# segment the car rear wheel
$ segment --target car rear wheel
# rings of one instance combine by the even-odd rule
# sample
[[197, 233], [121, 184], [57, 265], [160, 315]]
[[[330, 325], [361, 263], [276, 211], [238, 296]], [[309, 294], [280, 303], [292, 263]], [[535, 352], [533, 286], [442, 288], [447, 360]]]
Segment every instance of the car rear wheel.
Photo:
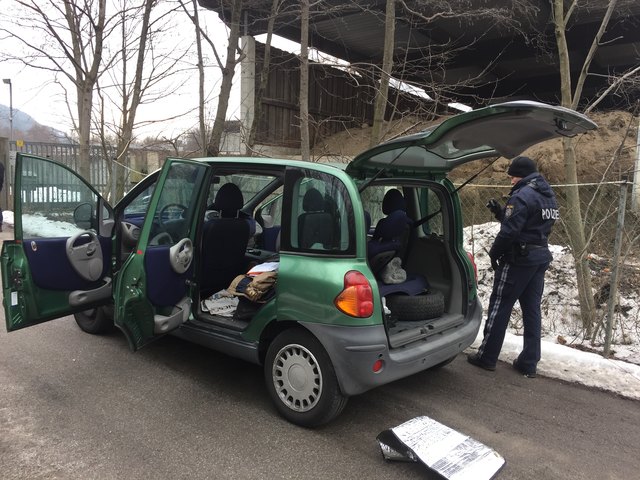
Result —
[[281, 332], [270, 345], [266, 356], [264, 370], [267, 388], [279, 413], [290, 422], [305, 427], [314, 427], [325, 424], [339, 415], [347, 403], [348, 397], [344, 396], [340, 390], [334, 369], [327, 353], [317, 339], [307, 331], [300, 329], [292, 329]]
[[99, 307], [87, 310], [80, 312], [74, 314], [75, 320], [82, 331], [92, 334], [102, 334], [109, 333], [115, 330], [115, 327], [113, 321], [112, 309], [108, 307]]

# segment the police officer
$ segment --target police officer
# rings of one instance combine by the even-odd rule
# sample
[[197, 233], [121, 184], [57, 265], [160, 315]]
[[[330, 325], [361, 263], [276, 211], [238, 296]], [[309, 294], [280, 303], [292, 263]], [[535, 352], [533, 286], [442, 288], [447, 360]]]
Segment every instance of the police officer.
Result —
[[541, 315], [540, 306], [544, 283], [544, 275], [552, 259], [548, 246], [548, 239], [552, 226], [558, 218], [558, 209], [555, 196], [549, 184], [537, 170], [534, 160], [520, 155], [511, 162], [507, 172], [511, 179], [512, 188], [505, 207], [501, 208], [494, 200], [487, 205], [501, 223], [501, 227], [489, 252], [492, 267], [495, 273], [493, 286], [484, 333], [484, 338], [477, 353], [468, 356], [468, 363], [491, 371], [495, 370], [514, 303], [518, 300], [522, 309], [524, 329], [523, 349], [512, 366], [523, 375], [532, 378], [536, 376], [536, 368], [541, 355]]

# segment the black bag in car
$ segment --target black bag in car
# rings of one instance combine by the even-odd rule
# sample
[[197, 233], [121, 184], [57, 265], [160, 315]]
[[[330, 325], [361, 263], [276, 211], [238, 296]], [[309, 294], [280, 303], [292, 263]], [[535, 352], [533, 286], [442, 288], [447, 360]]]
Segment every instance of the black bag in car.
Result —
[[237, 320], [241, 320], [246, 321], [250, 320], [264, 304], [260, 303], [254, 302], [244, 297], [239, 297], [238, 305], [237, 305], [235, 313], [233, 314], [233, 318]]

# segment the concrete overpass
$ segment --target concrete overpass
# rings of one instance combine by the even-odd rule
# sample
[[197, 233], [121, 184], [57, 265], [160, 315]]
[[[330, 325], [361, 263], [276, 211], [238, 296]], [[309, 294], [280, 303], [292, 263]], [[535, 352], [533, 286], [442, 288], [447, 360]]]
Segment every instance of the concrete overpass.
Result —
[[[550, 0], [527, 0], [520, 2], [509, 0], [487, 0], [482, 6], [494, 9], [492, 13], [481, 15], [475, 10], [467, 10], [470, 4], [475, 9], [478, 2], [457, 0], [446, 1], [455, 13], [449, 16], [437, 16], [444, 11], [441, 3], [408, 0], [404, 3], [418, 14], [410, 14], [399, 5], [397, 14], [394, 76], [425, 88], [427, 93], [444, 101], [458, 101], [473, 106], [509, 99], [534, 99], [551, 103], [559, 103], [559, 75]], [[313, 47], [354, 64], [382, 64], [385, 0], [345, 1], [325, 0], [312, 11], [310, 23], [310, 43]], [[610, 77], [640, 64], [640, 2], [636, 0], [619, 0], [614, 14], [593, 62], [584, 92], [584, 99], [593, 98], [607, 86]], [[607, 0], [584, 0], [574, 13], [567, 32], [573, 79], [577, 76], [608, 4]], [[246, 1], [242, 17], [242, 34], [255, 36], [266, 32], [271, 0]], [[299, 1], [283, 0], [280, 15], [276, 18], [275, 33], [290, 40], [300, 41]], [[230, 18], [229, 3], [218, 0], [198, 0], [200, 5], [216, 12], [224, 19]], [[613, 107], [628, 101], [612, 94], [602, 106]]]

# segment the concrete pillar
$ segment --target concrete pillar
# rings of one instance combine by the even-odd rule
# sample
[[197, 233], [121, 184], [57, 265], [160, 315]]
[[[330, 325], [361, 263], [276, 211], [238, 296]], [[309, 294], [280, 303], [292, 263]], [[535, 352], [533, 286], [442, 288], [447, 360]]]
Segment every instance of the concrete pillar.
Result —
[[241, 36], [241, 47], [244, 54], [244, 58], [241, 63], [240, 111], [241, 115], [241, 143], [240, 147], [242, 152], [246, 152], [246, 143], [253, 120], [255, 109], [256, 73], [256, 56], [255, 39], [251, 36]]
[[636, 152], [636, 156], [634, 170], [634, 174], [632, 179], [633, 185], [632, 189], [631, 206], [631, 210], [634, 212], [640, 212], [640, 117], [638, 117], [637, 140], [635, 152]]

